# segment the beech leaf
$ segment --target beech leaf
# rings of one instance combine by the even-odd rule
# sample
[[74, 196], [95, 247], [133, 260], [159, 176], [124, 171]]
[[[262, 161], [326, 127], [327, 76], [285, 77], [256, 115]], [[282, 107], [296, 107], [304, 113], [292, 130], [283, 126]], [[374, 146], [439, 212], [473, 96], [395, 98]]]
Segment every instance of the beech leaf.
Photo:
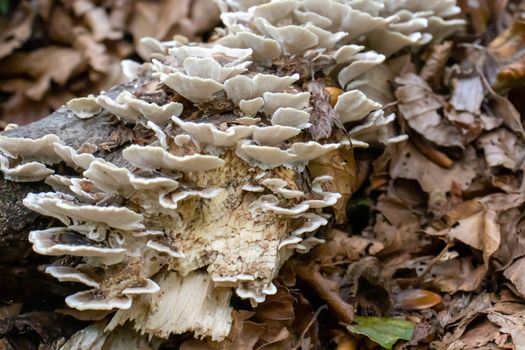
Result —
[[408, 321], [389, 318], [360, 316], [355, 316], [354, 319], [355, 325], [348, 325], [347, 327], [350, 332], [364, 335], [383, 347], [388, 349], [392, 349], [392, 346], [399, 340], [411, 340], [412, 336], [414, 332], [415, 324]]

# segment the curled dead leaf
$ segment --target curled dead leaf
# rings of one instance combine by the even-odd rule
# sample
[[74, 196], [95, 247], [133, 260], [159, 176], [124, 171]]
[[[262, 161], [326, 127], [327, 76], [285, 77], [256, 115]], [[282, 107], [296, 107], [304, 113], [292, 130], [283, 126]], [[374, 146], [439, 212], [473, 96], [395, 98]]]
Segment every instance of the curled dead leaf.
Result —
[[431, 50], [429, 56], [419, 74], [421, 78], [428, 82], [432, 86], [439, 86], [443, 75], [443, 71], [450, 54], [453, 45], [451, 41], [447, 41], [440, 44], [433, 45]]
[[352, 194], [357, 188], [357, 169], [352, 149], [345, 147], [341, 147], [332, 151], [312, 161], [308, 164], [308, 168], [312, 177], [327, 175], [332, 176], [332, 180], [325, 183], [326, 190], [332, 192], [339, 192], [342, 196], [333, 207], [335, 212], [335, 218], [337, 223], [343, 223], [347, 221], [347, 215], [346, 208]]

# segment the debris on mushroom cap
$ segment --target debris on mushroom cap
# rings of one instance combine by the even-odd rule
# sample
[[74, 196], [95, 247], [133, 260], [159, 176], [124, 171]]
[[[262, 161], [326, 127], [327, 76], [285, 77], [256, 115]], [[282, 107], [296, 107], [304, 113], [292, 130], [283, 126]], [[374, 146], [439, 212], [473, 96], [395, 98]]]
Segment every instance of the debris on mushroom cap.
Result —
[[245, 116], [243, 117], [237, 118], [232, 121], [233, 122], [242, 125], [254, 125], [260, 122], [261, 120], [261, 118], [249, 117]]
[[[81, 154], [51, 135], [35, 140], [0, 137], [0, 166], [7, 179], [45, 180], [56, 192], [29, 194], [23, 204], [39, 213], [59, 219], [67, 226], [30, 233], [34, 251], [50, 255], [75, 255], [83, 259], [79, 266], [51, 267], [49, 271], [59, 279], [81, 282], [94, 288], [68, 297], [67, 304], [78, 309], [119, 309], [108, 329], [130, 320], [139, 332], [162, 337], [189, 331], [218, 340], [228, 335], [232, 321], [229, 303], [232, 291], [256, 304], [277, 290], [272, 282], [282, 264], [296, 251], [303, 253], [322, 241], [314, 232], [329, 221], [322, 208], [334, 205], [342, 194], [323, 189], [324, 177], [302, 182], [310, 173], [303, 171], [310, 161], [341, 147], [398, 142], [407, 136], [393, 135], [390, 126], [396, 116], [385, 114], [383, 109], [393, 94], [371, 94], [376, 85], [386, 90], [383, 74], [390, 56], [408, 45], [414, 49], [457, 28], [462, 22], [445, 18], [455, 13], [455, 1], [379, 0], [375, 1], [325, 0], [219, 0], [225, 27], [216, 42], [204, 44], [163, 43], [151, 38], [141, 41], [152, 51], [151, 62], [142, 67], [126, 62], [129, 78], [139, 73], [150, 78], [164, 99], [151, 99], [137, 85], [135, 93], [123, 92], [115, 99], [107, 95], [70, 101], [69, 106], [78, 116], [87, 117], [101, 106], [129, 126], [156, 135], [156, 139], [134, 140], [122, 152], [125, 165], [117, 165], [89, 154]], [[304, 83], [324, 78], [330, 79], [332, 87], [342, 91], [330, 112], [344, 132], [329, 132], [325, 138], [312, 137], [316, 121], [316, 95]], [[52, 164], [62, 160], [82, 176], [51, 175], [53, 171], [31, 160]], [[88, 278], [96, 268], [101, 273], [92, 281]], [[32, 178], [26, 170], [36, 170]]]
[[139, 287], [129, 287], [123, 290], [122, 294], [128, 295], [141, 294], [152, 294], [156, 293], [160, 290], [160, 286], [156, 283], [153, 281], [148, 279], [145, 286]]
[[82, 97], [73, 99], [67, 102], [66, 106], [75, 114], [78, 118], [83, 119], [91, 118], [100, 112], [102, 108], [96, 103], [96, 98], [92, 96]]

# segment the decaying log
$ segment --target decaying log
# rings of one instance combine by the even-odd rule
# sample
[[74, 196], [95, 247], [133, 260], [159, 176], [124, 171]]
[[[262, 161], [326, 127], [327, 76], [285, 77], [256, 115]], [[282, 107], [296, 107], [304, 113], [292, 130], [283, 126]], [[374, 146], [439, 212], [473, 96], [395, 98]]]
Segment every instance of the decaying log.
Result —
[[[29, 192], [43, 192], [51, 188], [42, 182], [31, 182], [27, 183], [7, 181], [0, 172], [0, 252], [0, 263], [5, 264], [18, 261], [29, 254], [31, 250], [31, 245], [27, 239], [30, 229], [34, 229], [33, 223], [41, 216], [24, 206], [22, 201]], [[78, 119], [73, 112], [64, 106], [47, 117], [31, 124], [20, 127], [7, 131], [0, 132], [0, 135], [11, 137], [21, 137], [35, 139], [42, 137], [48, 134], [55, 134], [67, 144], [76, 149], [82, 145], [88, 143], [97, 145], [109, 140], [111, 135], [118, 127], [114, 116], [105, 111], [90, 119]], [[124, 90], [132, 92], [139, 88], [148, 79], [144, 79], [135, 82], [116, 86], [107, 91], [107, 95], [114, 97]], [[100, 156], [106, 159], [118, 163], [120, 159], [120, 148], [116, 148], [111, 152], [107, 152]]]

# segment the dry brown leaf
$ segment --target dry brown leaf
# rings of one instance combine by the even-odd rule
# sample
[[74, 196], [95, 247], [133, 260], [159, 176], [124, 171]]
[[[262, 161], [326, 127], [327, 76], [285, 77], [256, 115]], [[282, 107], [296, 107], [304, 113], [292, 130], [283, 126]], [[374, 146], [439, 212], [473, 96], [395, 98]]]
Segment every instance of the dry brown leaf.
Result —
[[501, 332], [510, 334], [512, 338], [514, 345], [516, 349], [525, 349], [525, 318], [523, 313], [516, 315], [505, 315], [497, 313], [488, 313], [488, 319], [500, 327], [499, 331]]
[[112, 24], [108, 15], [104, 7], [95, 7], [84, 13], [83, 18], [93, 34], [94, 39], [97, 41], [102, 41], [107, 39], [112, 40], [120, 39], [123, 35], [123, 33], [119, 31], [116, 31], [112, 28]]
[[474, 327], [466, 331], [461, 338], [454, 342], [450, 346], [452, 347], [457, 346], [461, 346], [464, 350], [473, 349], [471, 350], [489, 347], [490, 343], [496, 341], [500, 338], [500, 334], [499, 329], [495, 325], [488, 321], [484, 321], [484, 322], [474, 325]]
[[259, 338], [265, 331], [265, 326], [262, 324], [247, 320], [254, 315], [254, 312], [244, 311], [240, 311], [233, 311], [233, 325], [227, 340], [231, 343], [231, 348], [236, 349], [253, 349]]
[[32, 26], [35, 15], [35, 12], [28, 1], [22, 1], [12, 16], [0, 16], [0, 59], [5, 57], [12, 53], [16, 49], [20, 47], [27, 40], [31, 34]]
[[63, 85], [75, 74], [81, 70], [84, 61], [81, 55], [78, 51], [68, 48], [64, 48], [56, 46], [49, 46], [27, 53], [16, 53], [4, 59], [2, 65], [0, 65], [0, 77], [7, 78], [22, 75], [27, 75], [34, 79], [31, 87], [24, 91], [24, 95], [34, 100], [40, 100], [50, 87], [52, 82]]
[[419, 74], [420, 77], [426, 81], [432, 86], [435, 87], [440, 86], [444, 70], [446, 63], [449, 58], [450, 54], [453, 44], [451, 41], [447, 41], [440, 44], [433, 45], [429, 54], [429, 56], [426, 60], [424, 65]]
[[504, 276], [510, 280], [513, 284], [515, 286], [516, 290], [521, 296], [525, 298], [525, 258], [522, 257], [518, 259], [504, 271]]
[[448, 147], [455, 146], [463, 148], [465, 143], [462, 130], [451, 123], [441, 115], [439, 111], [447, 105], [442, 97], [434, 93], [428, 84], [421, 78], [415, 74], [409, 73], [395, 79], [396, 84], [398, 84], [395, 94], [399, 101], [398, 108], [401, 115], [410, 127], [425, 138], [439, 145]]
[[522, 141], [513, 133], [504, 128], [500, 128], [487, 134], [478, 139], [478, 144], [484, 151], [486, 161], [489, 167], [502, 166], [512, 170], [516, 170], [522, 165], [525, 155], [525, 149]]
[[[190, 0], [172, 1], [163, 1], [155, 2], [140, 0], [134, 3], [133, 15], [128, 29], [133, 36], [135, 42], [135, 46], [139, 47], [139, 53], [142, 55], [148, 53], [138, 46], [138, 42], [141, 38], [149, 36], [160, 39], [165, 39], [171, 27], [188, 15], [190, 3]], [[148, 56], [141, 56], [146, 59]]]
[[50, 10], [50, 17], [47, 23], [46, 31], [49, 36], [51, 40], [62, 45], [71, 46], [74, 40], [74, 35], [73, 31], [75, 24], [75, 19], [73, 15], [69, 13], [65, 7], [61, 4], [57, 4], [48, 10]]
[[514, 22], [512, 26], [503, 32], [488, 45], [488, 52], [495, 57], [499, 67], [496, 79], [493, 83], [493, 86], [496, 91], [503, 91], [513, 87], [522, 85], [525, 80], [525, 57], [523, 51], [525, 47], [525, 21], [519, 19]]
[[499, 216], [498, 222], [500, 226], [501, 234], [501, 241], [500, 246], [497, 251], [492, 255], [499, 270], [506, 269], [512, 262], [525, 255], [525, 237], [523, 233], [525, 229], [521, 210], [517, 208], [514, 208], [503, 212]]
[[452, 95], [449, 103], [458, 111], [464, 111], [477, 114], [480, 112], [480, 108], [485, 94], [481, 78], [476, 75], [472, 76], [452, 79]]
[[29, 99], [20, 92], [13, 95], [2, 105], [1, 112], [3, 116], [2, 120], [9, 123], [13, 123], [21, 125], [28, 124], [39, 119], [43, 116], [47, 115], [50, 111], [47, 101], [34, 101]]
[[[91, 67], [95, 71], [103, 73], [109, 73], [111, 59], [106, 50], [106, 46], [101, 43], [97, 42], [96, 38], [89, 31], [82, 27], [77, 27], [73, 30], [74, 36], [74, 47], [78, 49]], [[116, 61], [112, 63], [121, 66]]]
[[[3, 97], [0, 109], [2, 122], [15, 121], [19, 124], [24, 124], [49, 114], [56, 106], [60, 106], [73, 96], [83, 96], [101, 91], [122, 82], [120, 60], [137, 55], [131, 39], [137, 27], [145, 33], [136, 35], [151, 35], [161, 39], [171, 40], [174, 34], [182, 34], [194, 39], [196, 35], [211, 31], [217, 22], [219, 15], [217, 5], [211, 0], [160, 1], [120, 0], [105, 2], [84, 0], [59, 2], [44, 0], [32, 1], [6, 1], [12, 10], [9, 15], [0, 17], [0, 59], [6, 56], [0, 65], [0, 90], [11, 94]], [[21, 94], [35, 101], [36, 106], [26, 106], [20, 103], [21, 98], [16, 94]], [[62, 54], [49, 53], [49, 48], [64, 50]]]
[[[200, 34], [209, 31], [218, 24], [219, 14], [219, 10], [214, 1], [208, 0], [194, 0], [192, 4], [190, 15], [191, 21], [190, 25], [193, 32]], [[182, 22], [190, 22], [185, 20]]]
[[476, 36], [481, 36], [485, 34], [491, 22], [497, 22], [500, 16], [507, 5], [508, 0], [458, 0], [458, 5], [461, 7], [463, 14], [468, 15], [470, 22], [469, 24], [472, 28]]
[[449, 227], [438, 231], [433, 228], [426, 229], [427, 234], [438, 236], [446, 236], [450, 239], [456, 239], [470, 246], [475, 249], [482, 251], [485, 264], [488, 268], [489, 259], [498, 248], [501, 240], [500, 226], [497, 222], [497, 214], [495, 210], [485, 208], [476, 201], [466, 202], [474, 205], [469, 207], [474, 210], [468, 210], [466, 204], [460, 204], [457, 208], [453, 209], [447, 220]]
[[476, 175], [476, 156], [473, 149], [467, 148], [465, 158], [461, 161], [455, 163], [453, 167], [449, 169], [445, 169], [437, 165], [425, 157], [413, 146], [408, 142], [404, 142], [397, 145], [392, 155], [392, 159], [390, 169], [390, 174], [392, 178], [400, 178], [416, 180], [424, 191], [428, 193], [437, 190], [447, 193], [452, 189], [453, 183], [457, 183], [462, 190], [466, 190], [471, 184]]
[[484, 265], [475, 265], [471, 257], [461, 257], [435, 263], [424, 276], [423, 283], [444, 292], [453, 293], [460, 291], [472, 292], [478, 289], [482, 282], [487, 270]]

